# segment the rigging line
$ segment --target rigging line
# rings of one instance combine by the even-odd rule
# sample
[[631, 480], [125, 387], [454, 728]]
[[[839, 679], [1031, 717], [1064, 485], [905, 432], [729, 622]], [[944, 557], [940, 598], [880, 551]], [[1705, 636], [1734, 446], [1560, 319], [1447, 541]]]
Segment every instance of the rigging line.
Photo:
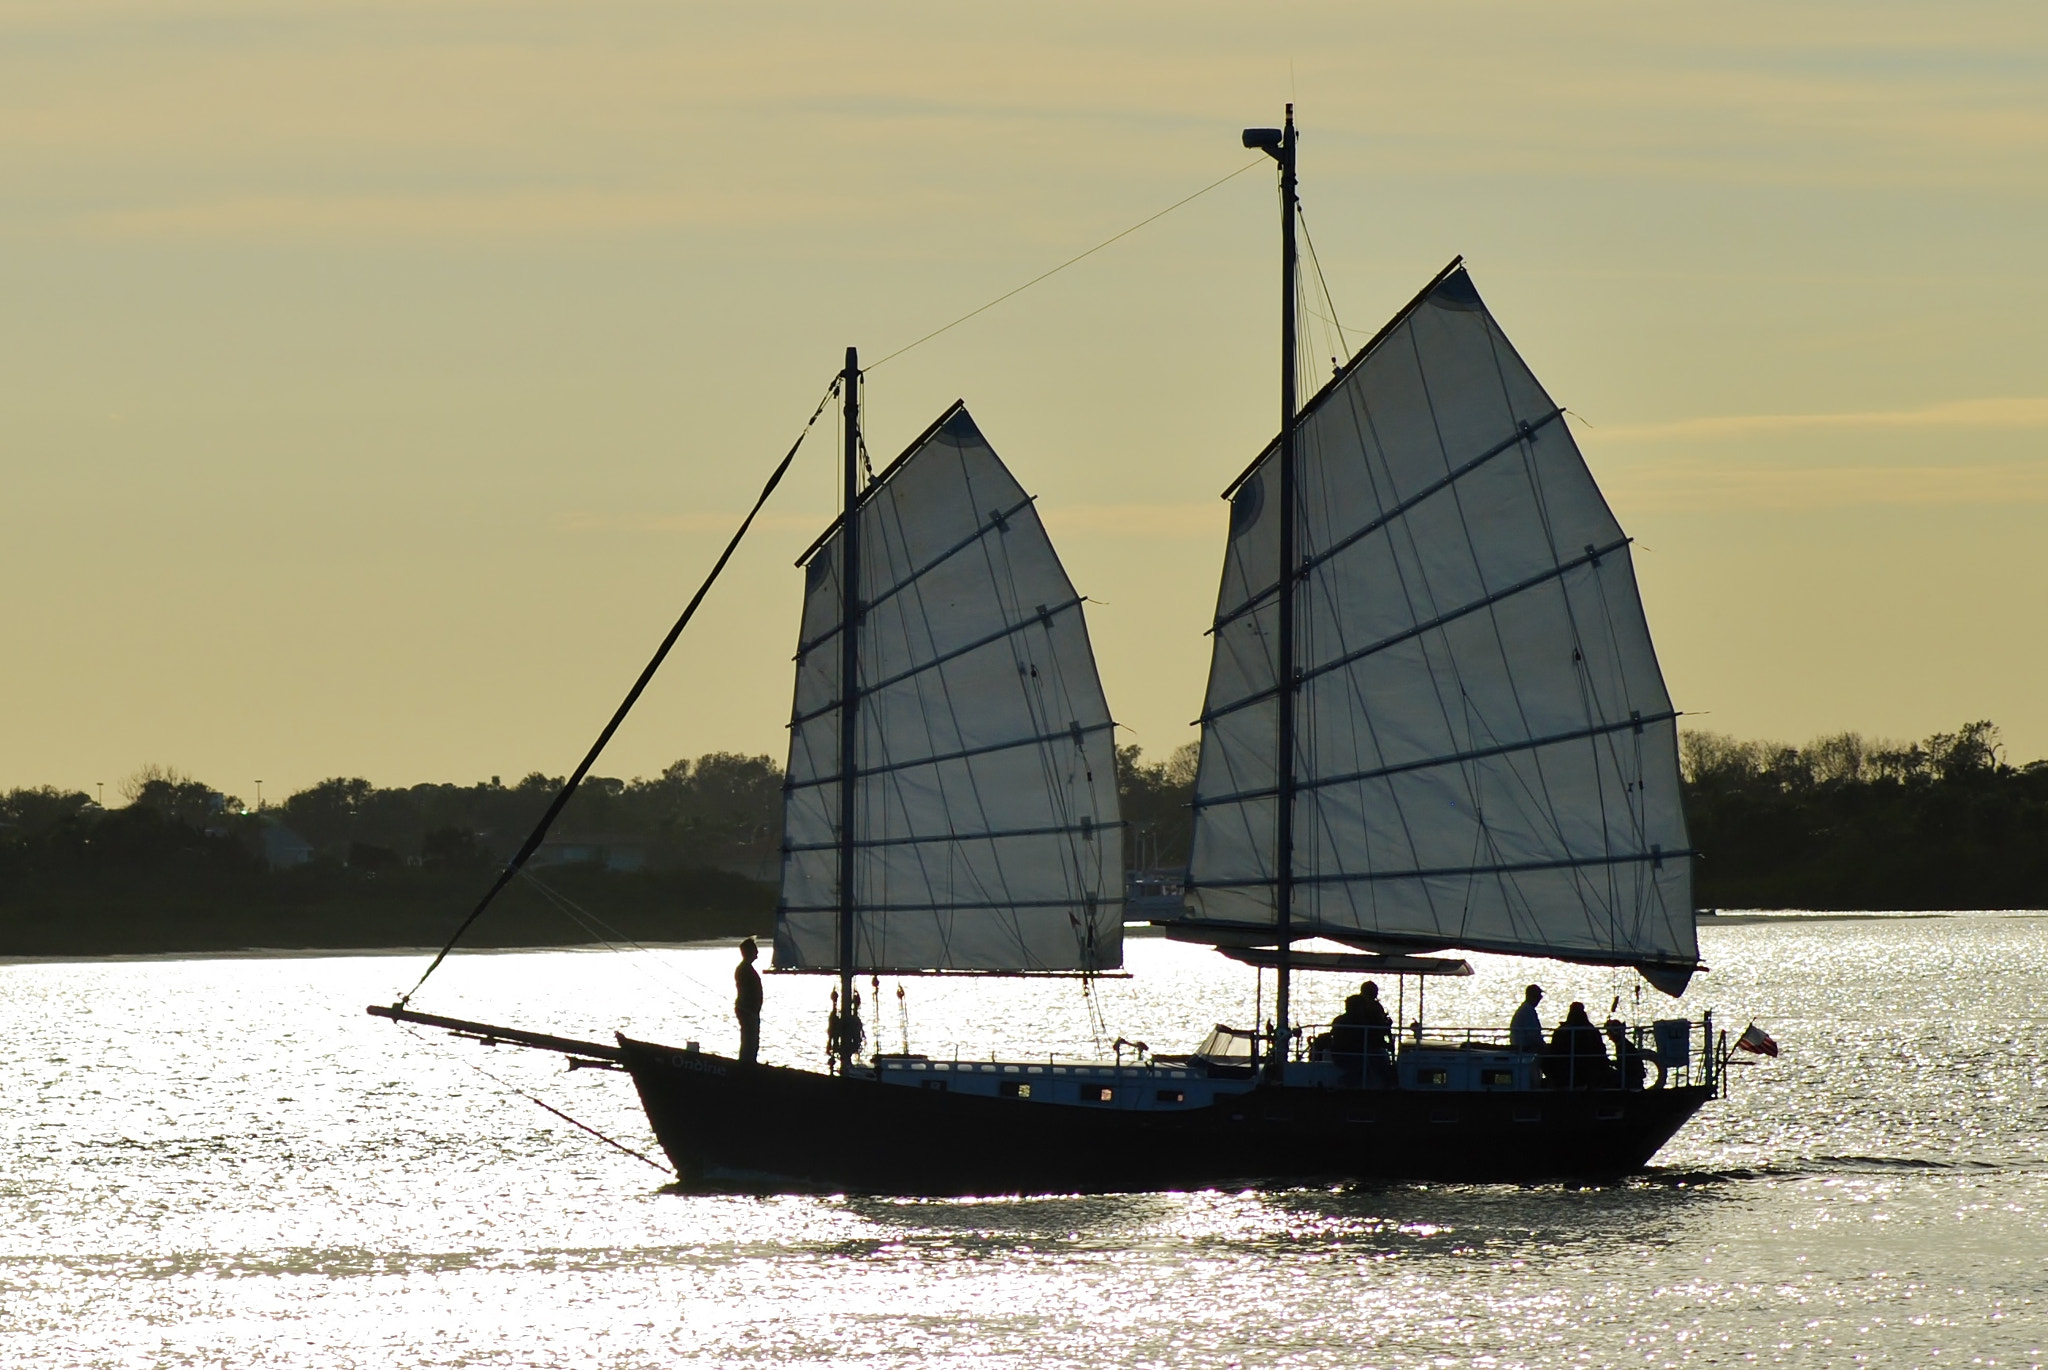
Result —
[[1086, 250], [931, 332], [867, 365], [862, 371], [868, 372], [924, 344], [1121, 240], [1170, 213], [1258, 166], [1266, 164], [1267, 159], [1263, 155]]
[[[501, 1087], [533, 1103], [544, 1110], [616, 1149], [639, 1160], [665, 1174], [673, 1176], [677, 1174], [672, 1169], [653, 1160], [645, 1154], [614, 1139], [595, 1128], [578, 1120], [534, 1095], [494, 1075], [474, 1062], [464, 1058], [463, 1063]], [[406, 1030], [424, 1043], [427, 1039], [415, 1029], [407, 1025]]]
[[1301, 227], [1304, 242], [1308, 249], [1308, 255], [1329, 311], [1328, 320], [1337, 330], [1340, 344], [1347, 357], [1351, 351], [1346, 331], [1342, 325], [1312, 240], [1306, 220], [1304, 207], [1297, 201], [1296, 215]]
[[[645, 959], [655, 958], [654, 949], [628, 937], [592, 911], [545, 883], [529, 870], [521, 871], [521, 878], [531, 884], [557, 911], [595, 937], [611, 952], [622, 952], [629, 948], [644, 954]], [[692, 1013], [700, 1015], [709, 1023], [722, 1020], [723, 1011], [707, 1005], [679, 987], [649, 972], [639, 958], [628, 958], [628, 963], [649, 982]], [[778, 1042], [801, 1055], [807, 1046], [785, 1029], [775, 1029]], [[700, 988], [702, 982], [686, 981]]]
[[485, 895], [457, 928], [412, 988], [396, 1000], [396, 1006], [404, 1007], [472, 926], [535, 853], [551, 827], [658, 670], [783, 477], [815, 423], [838, 392], [842, 378], [835, 378], [784, 457], [772, 472], [753, 505], [696, 591], [578, 767], [567, 779], [544, 815]]

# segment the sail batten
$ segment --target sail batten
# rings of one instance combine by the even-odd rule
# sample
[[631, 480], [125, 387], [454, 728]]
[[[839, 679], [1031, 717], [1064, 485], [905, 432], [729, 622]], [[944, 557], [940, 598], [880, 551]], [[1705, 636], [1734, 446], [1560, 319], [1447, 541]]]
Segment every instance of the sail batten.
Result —
[[[1117, 803], [1112, 728], [1087, 633], [1084, 610], [1025, 494], [960, 405], [955, 406], [862, 493], [857, 502], [861, 586], [855, 627], [854, 742], [851, 777], [842, 758], [840, 532], [829, 531], [808, 557], [785, 794], [785, 839], [774, 964], [781, 971], [840, 968], [841, 857], [852, 854], [853, 968], [876, 973], [1103, 971], [1121, 965], [1122, 832]], [[850, 784], [853, 819], [847, 831], [840, 814]]]
[[[1471, 602], [1327, 661], [1297, 671], [1294, 680], [1299, 684], [1336, 670], [1342, 669], [1375, 654], [1441, 627], [1467, 615], [1485, 610], [1583, 567], [1597, 564], [1600, 558], [1625, 547], [1629, 540], [1624, 538], [1598, 548], [1588, 545], [1581, 555], [1540, 572], [1520, 582], [1486, 594]], [[1241, 709], [1278, 693], [1280, 687], [1273, 685], [1252, 694], [1226, 703], [1205, 714], [1203, 721]]]
[[[978, 835], [982, 840], [993, 841], [1010, 838], [1075, 835], [1088, 835], [1094, 833], [1093, 823], [1083, 823], [1078, 825], [1026, 828], [989, 832]], [[958, 839], [952, 833], [938, 835], [908, 836], [856, 840], [855, 847], [872, 847], [950, 842]], [[838, 850], [838, 842], [821, 843], [793, 843], [787, 845], [789, 851], [811, 851]]]
[[[1655, 863], [1695, 854], [1691, 852], [1666, 852], [1660, 847], [1652, 850], [1593, 855], [1506, 864], [1454, 866], [1433, 869], [1321, 874], [1295, 874], [1295, 881], [1300, 884], [1365, 883], [1400, 880], [1431, 880], [1470, 876], [1514, 874], [1574, 868], [1593, 868], [1642, 862]], [[1212, 879], [1205, 882], [1205, 887], [1223, 889], [1256, 886], [1267, 882], [1257, 878], [1243, 879]]]
[[[997, 629], [980, 638], [955, 647], [944, 653], [904, 668], [889, 677], [861, 687], [856, 693], [856, 699], [863, 698], [965, 655], [999, 644], [1012, 635], [1049, 621], [1051, 617], [1077, 609], [1085, 602], [1081, 596], [1075, 596], [1052, 606], [1039, 605], [1032, 617]], [[804, 715], [796, 716], [792, 727], [838, 709], [844, 700], [833, 699]]]
[[[1295, 567], [1281, 576], [1276, 443], [1235, 484], [1204, 711], [1186, 930], [1214, 927], [1230, 936], [1277, 923], [1275, 850], [1282, 793], [1291, 794], [1293, 934], [1460, 947], [1656, 968], [1668, 986], [1675, 968], [1696, 964], [1688, 841], [1679, 804], [1676, 721], [1644, 619], [1628, 545], [1554, 404], [1508, 343], [1461, 267], [1441, 276], [1318, 395], [1296, 424]], [[1296, 738], [1283, 775], [1278, 723], [1283, 692], [1292, 696]], [[1292, 598], [1294, 658], [1277, 659], [1282, 586]]]
[[[978, 747], [893, 762], [883, 765], [859, 768], [855, 778], [861, 779], [944, 762], [962, 760], [1016, 748], [1040, 746], [1076, 736], [1076, 727], [1070, 726], [1050, 733], [1015, 738]], [[827, 784], [837, 784], [840, 778], [837, 773], [799, 781], [789, 781], [785, 788], [796, 789]], [[1078, 729], [1080, 738], [1112, 730], [1115, 724], [1107, 720]]]
[[[1451, 488], [1457, 480], [1475, 471], [1488, 462], [1517, 446], [1538, 428], [1561, 417], [1565, 411], [1560, 408], [1528, 425], [1516, 434], [1501, 441], [1431, 485], [1406, 498], [1403, 502], [1338, 540], [1328, 548], [1302, 560], [1301, 571], [1310, 572], [1356, 543], [1380, 531], [1424, 501]], [[1277, 595], [1278, 585], [1273, 584], [1260, 591], [1252, 600], [1222, 615], [1208, 632], [1212, 634]]]
[[[1680, 717], [1675, 710], [1646, 717], [1638, 716], [1565, 732], [1446, 755], [1419, 758], [1373, 769], [1297, 780], [1296, 790], [1313, 789], [1374, 779], [1404, 772], [1458, 764], [1537, 749], [1566, 742], [1585, 740]], [[1244, 800], [1277, 797], [1277, 786], [1263, 789], [1192, 799], [1192, 808], [1240, 803]]]
[[[1010, 509], [990, 510], [990, 521], [905, 576], [900, 581], [880, 591], [865, 603], [870, 612], [898, 594], [910, 589], [926, 575], [939, 569], [954, 556], [973, 548], [988, 534], [1003, 529], [1008, 520], [1032, 506], [1033, 497], [1027, 496]], [[841, 627], [835, 622], [817, 638], [799, 645], [799, 657], [837, 639]], [[813, 552], [798, 562], [799, 567], [808, 564]], [[817, 546], [821, 548], [826, 544], [821, 541]]]

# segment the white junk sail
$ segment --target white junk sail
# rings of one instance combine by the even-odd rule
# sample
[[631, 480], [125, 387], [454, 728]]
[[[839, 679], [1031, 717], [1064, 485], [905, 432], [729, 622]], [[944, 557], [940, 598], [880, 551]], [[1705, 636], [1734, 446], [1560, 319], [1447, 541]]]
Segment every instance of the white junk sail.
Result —
[[[859, 507], [861, 603], [855, 829], [855, 969], [862, 971], [1103, 971], [1121, 966], [1122, 846], [1111, 724], [1078, 597], [1027, 496], [958, 404], [864, 492]], [[783, 970], [837, 970], [840, 909], [840, 540], [836, 532], [809, 556], [787, 779], [784, 860], [773, 964]]]
[[[1378, 949], [1469, 948], [1634, 966], [1675, 994], [1697, 964], [1688, 843], [1680, 801], [1675, 715], [1651, 644], [1625, 538], [1554, 404], [1504, 337], [1463, 269], [1453, 265], [1305, 409], [1297, 430], [1296, 712], [1293, 929]], [[1278, 454], [1276, 443], [1235, 487], [1203, 727], [1191, 876], [1191, 924], [1250, 941], [1276, 921]]]

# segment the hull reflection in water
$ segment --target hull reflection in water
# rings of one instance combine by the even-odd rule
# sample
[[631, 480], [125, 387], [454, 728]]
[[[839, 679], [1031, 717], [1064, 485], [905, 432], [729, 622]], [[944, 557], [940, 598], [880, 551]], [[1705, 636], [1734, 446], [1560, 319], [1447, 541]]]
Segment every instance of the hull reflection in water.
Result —
[[827, 1076], [621, 1038], [619, 1060], [630, 1071], [656, 1136], [689, 1189], [802, 1189], [916, 1195], [976, 1195], [1163, 1190], [1335, 1180], [1527, 1181], [1614, 1178], [1638, 1171], [1716, 1091], [1710, 1082], [1645, 1090], [1516, 1090], [1441, 1092], [1328, 1088], [1255, 1082], [1248, 1071], [1215, 1078], [1200, 1066], [934, 1062], [884, 1056], [873, 1075]]

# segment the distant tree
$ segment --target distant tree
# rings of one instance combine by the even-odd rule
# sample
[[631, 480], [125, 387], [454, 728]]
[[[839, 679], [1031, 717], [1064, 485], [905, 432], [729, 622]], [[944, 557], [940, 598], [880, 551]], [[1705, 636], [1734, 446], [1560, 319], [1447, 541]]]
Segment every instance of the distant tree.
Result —
[[168, 785], [175, 788], [191, 783], [191, 777], [174, 767], [149, 762], [142, 765], [120, 785], [120, 793], [132, 804], [141, 799], [147, 787], [154, 785]]
[[720, 865], [764, 875], [778, 858], [781, 840], [783, 773], [770, 756], [720, 752], [670, 764], [658, 779], [639, 788], [641, 794], [660, 816], [654, 830], [663, 840], [672, 844], [679, 859], [691, 864]]
[[2000, 908], [2048, 906], [2048, 769], [2007, 765], [1996, 725], [1982, 719], [1913, 743], [1872, 741], [1850, 732], [1819, 738], [1803, 747], [1739, 741], [1716, 734], [1687, 732], [1680, 747], [1688, 823], [1701, 860], [1696, 868], [1698, 897], [1707, 905], [1832, 908]]
[[42, 833], [62, 822], [73, 819], [96, 806], [91, 796], [80, 791], [65, 791], [49, 786], [15, 789], [0, 797], [0, 827], [24, 837]]
[[1937, 733], [1927, 739], [1926, 750], [1932, 770], [1943, 780], [1957, 780], [1995, 774], [2004, 768], [2001, 761], [2002, 744], [1998, 727], [1987, 719], [1966, 724], [1955, 733]]
[[1146, 762], [1138, 745], [1119, 747], [1116, 752], [1120, 805], [1126, 826], [1126, 863], [1134, 868], [1180, 869], [1187, 864], [1191, 845], [1193, 813], [1191, 806], [1199, 756], [1199, 744], [1192, 741], [1181, 746], [1163, 762]]
[[151, 778], [136, 786], [132, 799], [133, 806], [155, 810], [167, 819], [200, 830], [225, 809], [225, 797], [203, 783], [187, 779]]
[[367, 779], [334, 777], [322, 781], [310, 788], [293, 794], [279, 806], [285, 823], [318, 850], [339, 853], [355, 838], [357, 816], [375, 790]]
[[476, 833], [468, 829], [455, 826], [444, 826], [425, 833], [421, 842], [421, 859], [423, 865], [437, 868], [460, 868], [476, 866], [482, 863], [483, 855]]
[[347, 865], [352, 869], [375, 873], [394, 870], [404, 867], [405, 862], [398, 852], [390, 848], [370, 843], [353, 842], [348, 846]]

